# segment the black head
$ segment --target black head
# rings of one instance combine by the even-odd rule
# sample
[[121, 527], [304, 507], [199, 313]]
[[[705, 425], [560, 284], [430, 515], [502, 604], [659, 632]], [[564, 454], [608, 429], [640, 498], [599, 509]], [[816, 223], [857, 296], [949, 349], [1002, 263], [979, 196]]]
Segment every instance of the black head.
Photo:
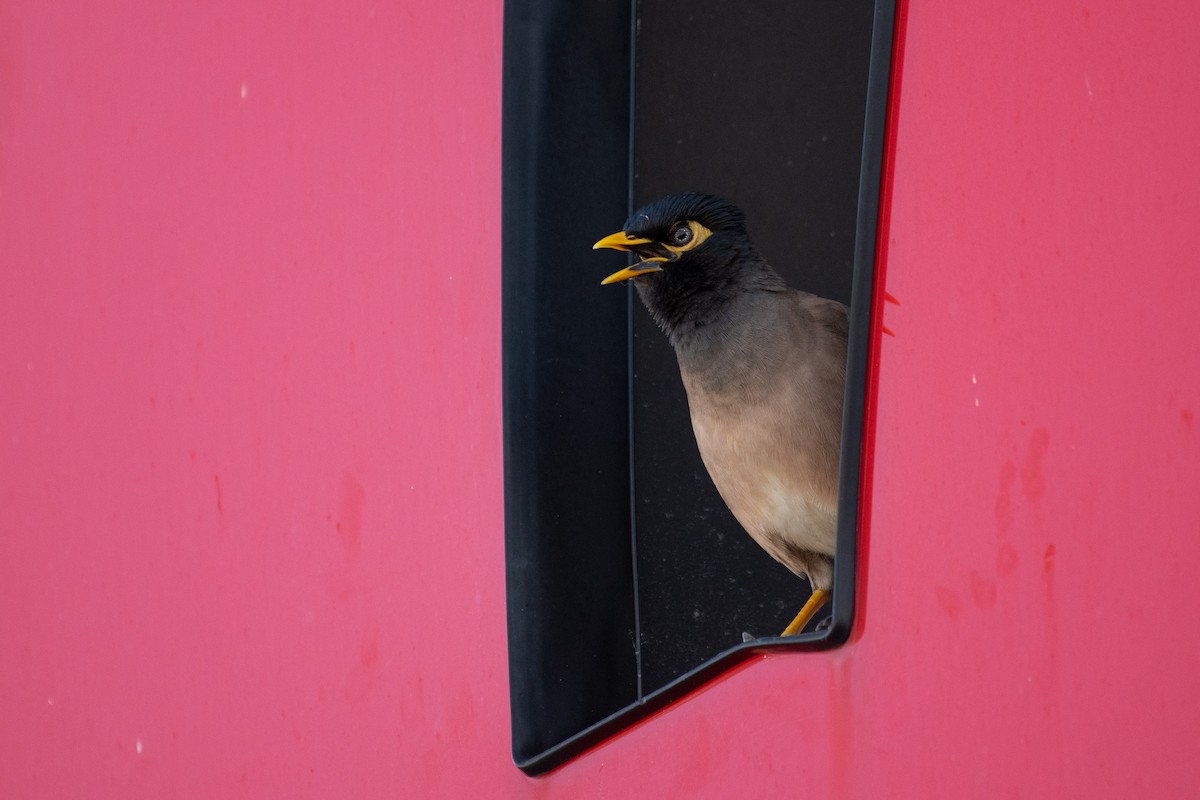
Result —
[[750, 293], [786, 291], [786, 285], [758, 254], [747, 233], [742, 213], [735, 205], [710, 195], [693, 193], [665, 197], [640, 209], [628, 218], [623, 230], [598, 241], [594, 247], [633, 252], [640, 261], [604, 279], [604, 285], [632, 279], [649, 311], [675, 344], [699, 330], [714, 331], [720, 325], [730, 303]]
[[[693, 221], [711, 231], [735, 232], [745, 236], [744, 214], [735, 205], [715, 196], [698, 193], [686, 193], [662, 198], [638, 210], [626, 222], [622, 230], [628, 234], [666, 242], [683, 223]], [[681, 246], [687, 242], [670, 242]]]
[[692, 270], [697, 267], [717, 267], [727, 265], [736, 258], [753, 255], [753, 247], [746, 232], [743, 214], [735, 205], [716, 197], [697, 192], [664, 197], [634, 212], [625, 223], [622, 230], [597, 242], [593, 249], [606, 248], [632, 252], [640, 258], [639, 262], [608, 277], [601, 283], [608, 284], [667, 270]]

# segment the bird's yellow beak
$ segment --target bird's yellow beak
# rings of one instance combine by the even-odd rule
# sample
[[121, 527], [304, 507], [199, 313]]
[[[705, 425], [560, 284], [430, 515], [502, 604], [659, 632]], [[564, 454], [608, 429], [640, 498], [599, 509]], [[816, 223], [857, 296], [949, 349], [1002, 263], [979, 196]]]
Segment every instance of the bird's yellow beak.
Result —
[[652, 239], [633, 237], [621, 231], [602, 238], [592, 246], [594, 250], [601, 249], [612, 249], [622, 251], [629, 251], [640, 245], [653, 244]]
[[[660, 270], [658, 263], [667, 262], [668, 258], [661, 256], [650, 256], [637, 263], [610, 275], [600, 283], [604, 285], [624, 281], [637, 276]], [[611, 249], [628, 252], [641, 245], [654, 244], [653, 240], [630, 236], [622, 231], [615, 233], [603, 238], [594, 245], [592, 249]]]

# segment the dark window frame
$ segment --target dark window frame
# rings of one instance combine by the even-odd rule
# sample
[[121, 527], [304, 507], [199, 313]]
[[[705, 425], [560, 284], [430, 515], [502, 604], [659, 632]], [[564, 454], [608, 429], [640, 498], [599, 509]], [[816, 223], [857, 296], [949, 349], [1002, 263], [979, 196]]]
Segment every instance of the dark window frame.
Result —
[[614, 228], [614, 209], [628, 209], [632, 192], [633, 5], [617, 10], [607, 4], [553, 0], [510, 0], [505, 7], [502, 275], [506, 561], [513, 758], [530, 775], [543, 772], [675, 700], [738, 663], [760, 653], [833, 648], [847, 640], [853, 624], [861, 459], [872, 294], [894, 7], [894, 0], [875, 0], [855, 234], [846, 397], [839, 492], [838, 552], [828, 628], [784, 639], [760, 639], [733, 646], [659, 688], [643, 694], [636, 658], [637, 603], [631, 523], [630, 343], [597, 332], [630, 330], [631, 292], [601, 293], [581, 267], [592, 240]]

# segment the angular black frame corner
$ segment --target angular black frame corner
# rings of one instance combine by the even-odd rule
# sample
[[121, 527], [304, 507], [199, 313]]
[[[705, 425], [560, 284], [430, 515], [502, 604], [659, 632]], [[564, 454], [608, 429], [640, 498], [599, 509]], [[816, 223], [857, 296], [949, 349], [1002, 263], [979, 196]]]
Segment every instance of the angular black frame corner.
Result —
[[674, 700], [737, 663], [764, 651], [825, 649], [845, 642], [853, 625], [860, 458], [877, 224], [895, 0], [874, 0], [854, 238], [847, 382], [839, 491], [838, 551], [829, 626], [793, 637], [760, 639], [730, 647], [651, 692], [642, 691], [633, 535], [631, 317], [634, 312], [629, 292], [601, 292], [585, 266], [591, 243], [621, 220], [633, 197], [633, 63], [635, 3], [616, 9], [608, 3], [561, 0], [509, 0], [505, 6], [504, 33], [502, 294], [506, 573], [513, 759], [528, 774], [540, 774]]

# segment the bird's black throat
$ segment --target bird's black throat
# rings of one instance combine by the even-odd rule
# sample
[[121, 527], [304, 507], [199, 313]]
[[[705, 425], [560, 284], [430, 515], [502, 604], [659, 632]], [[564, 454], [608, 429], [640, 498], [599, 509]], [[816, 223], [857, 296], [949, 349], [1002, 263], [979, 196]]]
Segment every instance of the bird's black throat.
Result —
[[694, 349], [723, 338], [727, 328], [735, 322], [737, 315], [731, 314], [731, 307], [748, 294], [764, 292], [771, 293], [787, 291], [787, 286], [782, 277], [769, 266], [745, 236], [714, 234], [706, 243], [702, 251], [690, 254], [656, 272], [634, 279], [640, 298], [677, 351]]

